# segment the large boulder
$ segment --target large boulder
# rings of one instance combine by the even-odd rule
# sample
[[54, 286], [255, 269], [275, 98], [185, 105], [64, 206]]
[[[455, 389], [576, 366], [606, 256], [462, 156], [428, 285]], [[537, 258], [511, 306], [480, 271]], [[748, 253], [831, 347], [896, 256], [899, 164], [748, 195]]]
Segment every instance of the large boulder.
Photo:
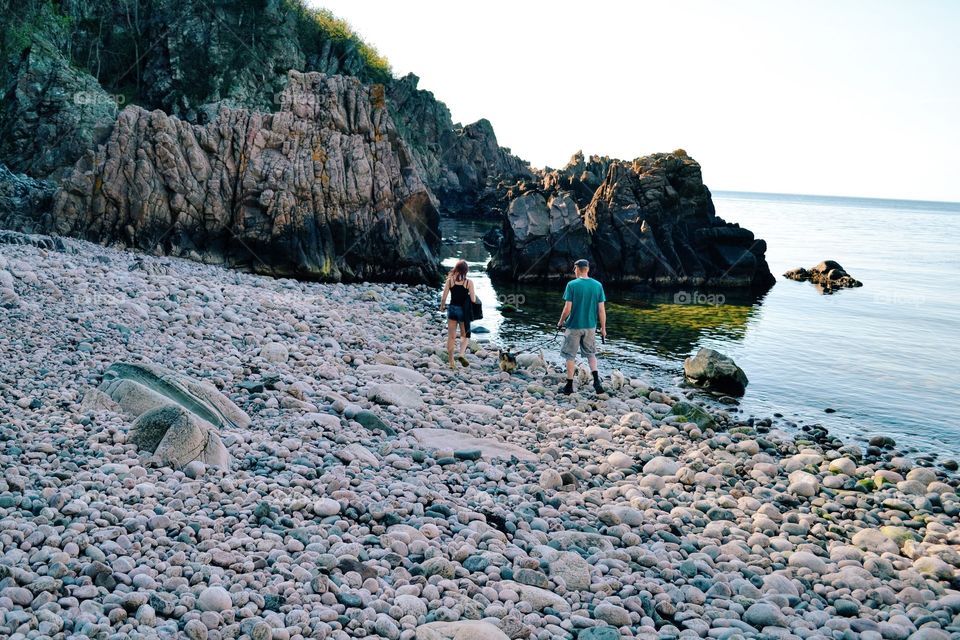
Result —
[[336, 281], [373, 280], [432, 282], [438, 278], [439, 215], [416, 170], [408, 147], [398, 135], [387, 109], [382, 85], [364, 86], [355, 78], [291, 71], [275, 114], [222, 107], [207, 125], [195, 125], [163, 113], [130, 106], [121, 112], [108, 142], [80, 160], [55, 197], [53, 216], [56, 232], [106, 243], [116, 243], [152, 252], [225, 263], [272, 275]]
[[853, 288], [863, 286], [861, 282], [850, 276], [840, 264], [832, 260], [826, 260], [809, 269], [798, 268], [788, 271], [784, 274], [785, 278], [798, 281], [809, 281], [816, 285], [820, 292], [828, 294], [837, 289], [846, 288]]
[[199, 461], [209, 466], [225, 469], [229, 467], [230, 456], [220, 437], [218, 430], [224, 428], [244, 428], [250, 425], [250, 417], [209, 383], [196, 381], [154, 364], [144, 363], [115, 363], [105, 371], [101, 385], [94, 393], [108, 403], [112, 401], [121, 411], [134, 418], [129, 434], [129, 441], [142, 450], [152, 453], [165, 463], [177, 467], [184, 467], [192, 461]]
[[153, 363], [130, 363], [118, 362], [110, 366], [104, 373], [99, 390], [120, 406], [125, 413], [132, 417], [137, 417], [150, 410], [173, 404], [178, 405], [219, 429], [228, 428], [242, 429], [251, 425], [250, 417], [228, 398], [208, 382], [193, 380]]
[[152, 453], [163, 462], [179, 468], [196, 460], [217, 468], [228, 468], [230, 457], [214, 427], [178, 405], [169, 404], [148, 411], [140, 415], [133, 423], [130, 430], [130, 441], [141, 449]]
[[515, 281], [559, 280], [569, 277], [573, 261], [582, 257], [591, 260], [591, 274], [605, 281], [674, 288], [678, 286], [765, 289], [775, 282], [765, 259], [766, 242], [755, 238], [752, 232], [717, 217], [709, 189], [702, 182], [700, 165], [681, 150], [624, 161], [594, 156], [586, 159], [578, 152], [563, 170], [542, 172], [533, 180], [523, 181], [503, 191], [499, 206], [505, 210], [501, 242], [494, 250], [489, 269], [492, 276]]
[[695, 356], [689, 357], [684, 361], [684, 377], [688, 383], [699, 388], [736, 396], [742, 396], [748, 383], [747, 376], [730, 357], [708, 348], [701, 348]]

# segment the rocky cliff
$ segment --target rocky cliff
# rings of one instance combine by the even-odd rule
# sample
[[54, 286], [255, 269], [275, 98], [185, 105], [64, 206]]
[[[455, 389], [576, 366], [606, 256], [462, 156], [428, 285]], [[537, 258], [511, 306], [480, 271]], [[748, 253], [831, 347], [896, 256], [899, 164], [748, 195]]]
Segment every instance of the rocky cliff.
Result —
[[212, 261], [249, 266], [263, 272], [314, 278], [427, 280], [433, 277], [437, 236], [436, 211], [504, 218], [504, 229], [491, 266], [495, 276], [525, 281], [565, 276], [572, 258], [589, 256], [606, 279], [662, 285], [765, 286], [773, 281], [763, 257], [764, 245], [748, 231], [718, 219], [696, 163], [681, 153], [662, 154], [629, 162], [579, 155], [563, 170], [538, 172], [500, 146], [487, 120], [464, 126], [453, 122], [449, 110], [410, 75], [396, 80], [384, 58], [329, 13], [310, 9], [297, 0], [141, 0], [119, 3], [97, 0], [48, 2], [0, 0], [3, 103], [0, 109], [0, 168], [0, 225], [26, 231], [50, 230]]
[[383, 84], [391, 115], [413, 154], [415, 166], [443, 209], [469, 214], [482, 190], [500, 180], [530, 175], [527, 164], [499, 146], [491, 125], [485, 120], [465, 126], [453, 122], [448, 109], [429, 92], [418, 89], [416, 76], [393, 79], [387, 61], [329, 12], [311, 9], [298, 0], [241, 0], [221, 2], [202, 0], [143, 0], [120, 3], [97, 0], [51, 3], [30, 2], [9, 4], [0, 0], [0, 9], [5, 3], [3, 49], [5, 100], [0, 115], [0, 160], [13, 171], [44, 178], [68, 170], [84, 151], [104, 142], [120, 107], [134, 104], [149, 110], [159, 109], [195, 125], [216, 120], [221, 106], [268, 112], [279, 109], [289, 70], [351, 76], [368, 85]]
[[107, 142], [84, 156], [65, 180], [55, 198], [52, 224], [58, 233], [175, 255], [245, 267], [261, 273], [328, 280], [386, 280], [420, 282], [433, 280], [437, 276], [438, 214], [415, 168], [409, 149], [397, 133], [385, 105], [382, 85], [365, 86], [354, 78], [293, 71], [281, 96], [279, 112], [268, 113], [223, 107], [208, 124], [192, 124], [158, 110], [127, 107], [121, 113]]
[[529, 164], [513, 155], [509, 149], [499, 146], [491, 123], [486, 118], [465, 126], [453, 123], [449, 110], [429, 92], [418, 88], [419, 77], [409, 74], [388, 84], [389, 105], [404, 138], [410, 145], [424, 179], [438, 197], [442, 209], [450, 214], [483, 215], [490, 210], [479, 202], [489, 188], [500, 182], [534, 177]]
[[[417, 87], [416, 76], [394, 79], [385, 60], [332, 15], [292, 0], [218, 2], [151, 0], [128, 3], [107, 2], [11, 3], [0, 0], [4, 100], [0, 113], [0, 226], [26, 231], [51, 231], [211, 261], [221, 261], [275, 274], [328, 279], [389, 279], [429, 282], [436, 275], [437, 203], [466, 210], [485, 187], [503, 176], [523, 176], [526, 165], [499, 147], [489, 122], [455, 126], [445, 105]], [[324, 72], [325, 79], [296, 72]]]
[[588, 258], [593, 266], [592, 274], [610, 282], [643, 284], [659, 287], [698, 286], [766, 289], [775, 281], [764, 258], [766, 245], [748, 230], [718, 218], [708, 189], [703, 183], [699, 164], [681, 150], [625, 161], [576, 154], [562, 170], [541, 173], [535, 180], [523, 181], [502, 190], [494, 200], [506, 210], [501, 238], [495, 247], [489, 270], [494, 277], [522, 281], [558, 279], [569, 277], [574, 259]]

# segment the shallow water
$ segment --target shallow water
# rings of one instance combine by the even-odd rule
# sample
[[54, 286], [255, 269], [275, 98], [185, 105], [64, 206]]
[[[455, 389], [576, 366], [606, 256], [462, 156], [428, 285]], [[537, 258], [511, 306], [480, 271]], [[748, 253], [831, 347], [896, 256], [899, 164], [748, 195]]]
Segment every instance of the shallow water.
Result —
[[[643, 294], [608, 290], [608, 341], [602, 348], [601, 369], [617, 368], [668, 385], [679, 384], [683, 359], [706, 345], [734, 357], [751, 381], [740, 406], [745, 415], [768, 416], [778, 412], [799, 424], [820, 423], [839, 436], [856, 441], [881, 433], [918, 448], [953, 455], [960, 453], [960, 397], [954, 368], [960, 360], [960, 248], [960, 204], [760, 194], [718, 193], [713, 195], [719, 216], [737, 222], [768, 242], [768, 262], [779, 281], [766, 295], [754, 297], [707, 291]], [[479, 238], [490, 226], [489, 222], [443, 220], [446, 265], [461, 257], [469, 261], [485, 311], [485, 319], [476, 324], [491, 331], [476, 337], [520, 349], [551, 338], [562, 305], [562, 287], [495, 285], [481, 272], [489, 257]], [[792, 267], [809, 267], [825, 259], [835, 259], [865, 286], [823, 296], [814, 285], [782, 279], [781, 274]], [[559, 339], [543, 346], [544, 356], [559, 363]], [[518, 306], [518, 313], [500, 313], [503, 302]]]

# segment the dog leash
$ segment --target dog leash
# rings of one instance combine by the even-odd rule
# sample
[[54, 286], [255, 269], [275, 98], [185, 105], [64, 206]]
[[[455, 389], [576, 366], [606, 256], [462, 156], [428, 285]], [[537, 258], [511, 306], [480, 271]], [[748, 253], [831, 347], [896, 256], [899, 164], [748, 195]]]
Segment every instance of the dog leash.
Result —
[[560, 333], [561, 329], [558, 327], [555, 332], [553, 336], [545, 340], [521, 350], [514, 353], [512, 355], [516, 356], [521, 354], [527, 352], [540, 348], [555, 341]]
[[[559, 335], [563, 327], [558, 326], [553, 336], [539, 343], [511, 354], [515, 356], [547, 345], [555, 341]], [[605, 336], [600, 332], [601, 342], [605, 346]]]

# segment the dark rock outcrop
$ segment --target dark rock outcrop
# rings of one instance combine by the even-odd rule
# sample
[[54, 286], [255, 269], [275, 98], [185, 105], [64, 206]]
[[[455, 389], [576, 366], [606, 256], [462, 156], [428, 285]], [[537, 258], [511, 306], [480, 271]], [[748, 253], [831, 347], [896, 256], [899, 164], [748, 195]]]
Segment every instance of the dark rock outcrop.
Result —
[[828, 294], [837, 289], [859, 287], [863, 284], [848, 274], [839, 263], [832, 260], [826, 260], [809, 269], [800, 268], [792, 269], [784, 274], [785, 278], [798, 281], [809, 281], [815, 284], [820, 292]]
[[12, 231], [0, 230], [0, 245], [30, 246], [49, 251], [56, 251], [62, 253], [77, 253], [76, 248], [67, 244], [63, 238], [39, 234], [30, 234]]
[[[386, 61], [329, 13], [313, 10], [297, 0], [276, 0], [268, 3], [146, 0], [135, 5], [93, 0], [80, 3], [13, 3], [7, 17], [15, 25], [0, 37], [5, 100], [0, 112], [0, 159], [13, 171], [60, 186], [52, 223], [48, 220], [42, 185], [35, 189], [38, 207], [0, 214], [0, 225], [27, 231], [53, 231], [170, 254], [251, 267], [265, 273], [324, 279], [388, 279], [420, 282], [434, 278], [437, 210], [507, 219], [492, 265], [495, 276], [528, 281], [566, 276], [572, 259], [588, 256], [596, 266], [594, 273], [612, 281], [672, 286], [766, 287], [773, 282], [763, 258], [764, 245], [750, 233], [717, 217], [697, 164], [682, 153], [662, 154], [629, 162], [579, 155], [564, 170], [537, 172], [499, 145], [489, 121], [455, 125], [446, 106], [418, 85], [416, 76], [393, 79]], [[310, 114], [297, 107], [303, 87], [290, 79], [315, 71], [350, 75], [358, 84], [339, 98], [316, 102]], [[117, 117], [118, 104], [130, 105]]]
[[54, 203], [54, 227], [57, 233], [139, 248], [143, 250], [246, 267], [262, 273], [327, 280], [381, 280], [428, 282], [437, 279], [438, 213], [417, 172], [410, 151], [393, 126], [380, 85], [364, 86], [355, 78], [291, 72], [276, 114], [221, 107], [215, 119], [204, 125], [191, 124], [162, 112], [128, 106], [120, 115], [108, 142], [83, 158], [63, 183]]
[[74, 68], [46, 43], [40, 42], [28, 51], [16, 65], [0, 111], [0, 159], [13, 171], [24, 173], [36, 178], [46, 178], [71, 165], [87, 150], [104, 141], [116, 117], [117, 107], [115, 99], [107, 94], [92, 76]]
[[490, 208], [477, 204], [488, 188], [499, 182], [534, 178], [529, 164], [510, 153], [510, 149], [499, 146], [491, 123], [486, 118], [465, 126], [454, 124], [447, 106], [435, 98], [432, 93], [418, 88], [419, 77], [409, 74], [387, 84], [387, 90], [391, 111], [404, 138], [410, 145], [424, 180], [437, 196], [441, 207], [445, 212], [465, 215], [490, 213]]
[[29, 234], [49, 226], [49, 212], [51, 208], [56, 187], [51, 181], [32, 178], [24, 174], [13, 173], [4, 165], [0, 163], [0, 229], [16, 229]]
[[624, 161], [576, 154], [563, 170], [543, 172], [537, 180], [521, 182], [500, 192], [500, 206], [506, 206], [501, 243], [494, 251], [489, 270], [494, 277], [525, 282], [568, 278], [575, 259], [586, 258], [592, 262], [592, 274], [612, 283], [634, 283], [660, 287], [692, 286], [765, 289], [775, 282], [765, 259], [765, 241], [754, 238], [753, 232], [717, 217], [709, 190], [703, 183], [699, 164], [681, 150]]
[[704, 389], [734, 396], [743, 396], [748, 382], [747, 376], [735, 363], [730, 357], [708, 348], [701, 348], [695, 356], [688, 357], [684, 362], [684, 376], [686, 381], [693, 386]]

